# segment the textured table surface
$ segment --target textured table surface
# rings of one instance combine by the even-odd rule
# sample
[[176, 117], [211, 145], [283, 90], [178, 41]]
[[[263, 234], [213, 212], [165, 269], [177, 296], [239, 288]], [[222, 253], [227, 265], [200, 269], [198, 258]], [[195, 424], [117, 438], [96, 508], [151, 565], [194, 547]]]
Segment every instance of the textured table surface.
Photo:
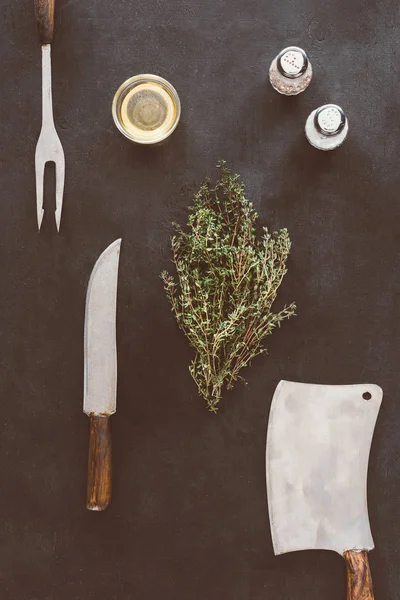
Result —
[[[400, 356], [399, 193], [398, 35], [400, 19], [396, 0], [345, 1], [179, 0], [57, 2], [53, 61], [54, 116], [66, 155], [66, 184], [60, 236], [55, 233], [52, 189], [47, 190], [45, 217], [40, 235], [36, 231], [34, 151], [41, 124], [41, 58], [31, 0], [0, 0], [0, 140], [0, 277], [1, 427], [0, 444], [0, 563], [2, 600], [184, 600], [345, 599], [345, 568], [340, 556], [329, 552], [305, 552], [273, 557], [267, 512], [264, 473], [265, 434], [272, 394], [280, 378], [319, 383], [378, 383], [385, 392], [371, 454], [369, 485], [369, 509], [376, 546], [370, 558], [377, 600], [394, 600], [400, 597], [399, 551], [400, 547]], [[170, 265], [169, 240], [172, 220], [184, 221], [192, 193], [206, 175], [212, 174], [218, 158], [223, 158], [241, 175], [263, 223], [273, 228], [288, 227], [294, 245], [279, 303], [296, 299], [299, 314], [268, 340], [269, 356], [258, 358], [247, 373], [249, 384], [226, 395], [218, 417], [206, 411], [186, 368], [192, 354], [182, 333], [177, 329], [164, 296], [159, 272]], [[113, 419], [114, 451], [114, 495], [111, 507], [102, 515], [85, 511], [88, 421], [82, 412], [84, 303], [89, 274], [100, 252], [120, 235], [123, 240], [120, 268], [118, 311], [119, 384], [118, 410]], [[117, 132], [111, 118], [112, 94], [126, 77], [145, 72], [160, 74], [172, 82], [180, 94], [183, 109], [181, 123], [169, 142], [158, 148], [134, 147]], [[314, 68], [314, 79], [308, 91], [296, 98], [280, 97], [266, 81], [269, 63], [282, 47], [293, 44], [306, 48]], [[339, 103], [347, 113], [351, 131], [343, 147], [330, 154], [309, 147], [302, 130], [309, 111], [326, 102]]]

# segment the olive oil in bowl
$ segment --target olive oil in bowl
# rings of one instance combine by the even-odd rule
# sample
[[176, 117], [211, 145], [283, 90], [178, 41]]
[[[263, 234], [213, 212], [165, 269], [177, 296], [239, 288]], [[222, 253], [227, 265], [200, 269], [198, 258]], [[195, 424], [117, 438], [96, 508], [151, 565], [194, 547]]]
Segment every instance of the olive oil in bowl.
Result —
[[129, 79], [121, 85], [114, 97], [112, 109], [114, 121], [119, 130], [129, 139], [140, 144], [156, 144], [167, 138], [175, 129], [179, 121], [181, 109], [178, 94], [172, 85], [163, 78], [153, 75], [139, 75]]

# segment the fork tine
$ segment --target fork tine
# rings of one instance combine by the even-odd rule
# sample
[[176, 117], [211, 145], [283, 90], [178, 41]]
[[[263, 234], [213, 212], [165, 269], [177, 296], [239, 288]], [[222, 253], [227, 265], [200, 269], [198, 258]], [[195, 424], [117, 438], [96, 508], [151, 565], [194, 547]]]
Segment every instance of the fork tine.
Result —
[[61, 156], [59, 156], [55, 165], [56, 169], [56, 204], [55, 217], [57, 230], [59, 233], [61, 219], [61, 215], [63, 202], [63, 197], [65, 177], [65, 159], [63, 151]]
[[35, 161], [36, 187], [37, 216], [38, 229], [40, 231], [43, 218], [44, 214], [43, 203], [43, 197], [44, 175], [45, 163], [40, 156], [36, 152]]

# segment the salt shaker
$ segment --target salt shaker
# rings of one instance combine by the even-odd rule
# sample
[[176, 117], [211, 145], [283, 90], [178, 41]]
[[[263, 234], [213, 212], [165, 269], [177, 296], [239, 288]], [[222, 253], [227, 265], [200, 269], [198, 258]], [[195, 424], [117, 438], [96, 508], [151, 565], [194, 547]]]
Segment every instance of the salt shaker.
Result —
[[269, 78], [273, 88], [282, 94], [289, 96], [296, 95], [302, 92], [307, 88], [311, 81], [312, 75], [312, 69], [311, 64], [304, 50], [298, 47], [291, 46], [282, 50], [272, 62], [269, 71]]
[[305, 127], [305, 133], [310, 144], [319, 149], [325, 151], [334, 149], [341, 145], [346, 138], [348, 131], [348, 121], [342, 109], [338, 106], [334, 104], [327, 104], [318, 108], [311, 113], [307, 119]]

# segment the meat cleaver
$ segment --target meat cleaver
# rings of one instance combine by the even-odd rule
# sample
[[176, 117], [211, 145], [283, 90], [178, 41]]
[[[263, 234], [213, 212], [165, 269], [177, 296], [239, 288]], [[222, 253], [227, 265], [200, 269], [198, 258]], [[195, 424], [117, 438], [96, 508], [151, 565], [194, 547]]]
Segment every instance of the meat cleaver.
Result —
[[110, 417], [116, 410], [117, 370], [116, 325], [117, 283], [121, 239], [116, 239], [99, 257], [93, 269], [89, 282], [86, 299], [84, 350], [85, 369], [84, 398], [83, 410], [89, 417], [90, 423], [87, 494], [86, 506], [89, 510], [100, 511], [105, 509], [110, 502], [112, 474], [111, 465], [111, 440]]
[[367, 552], [374, 548], [369, 521], [367, 503], [367, 475], [369, 454], [375, 425], [383, 396], [381, 388], [375, 385], [321, 385], [281, 381], [276, 389], [272, 402], [267, 435], [266, 468], [269, 513], [273, 545], [275, 555], [296, 551], [312, 549], [334, 550], [344, 557], [347, 569], [348, 600], [373, 600], [373, 590]]

